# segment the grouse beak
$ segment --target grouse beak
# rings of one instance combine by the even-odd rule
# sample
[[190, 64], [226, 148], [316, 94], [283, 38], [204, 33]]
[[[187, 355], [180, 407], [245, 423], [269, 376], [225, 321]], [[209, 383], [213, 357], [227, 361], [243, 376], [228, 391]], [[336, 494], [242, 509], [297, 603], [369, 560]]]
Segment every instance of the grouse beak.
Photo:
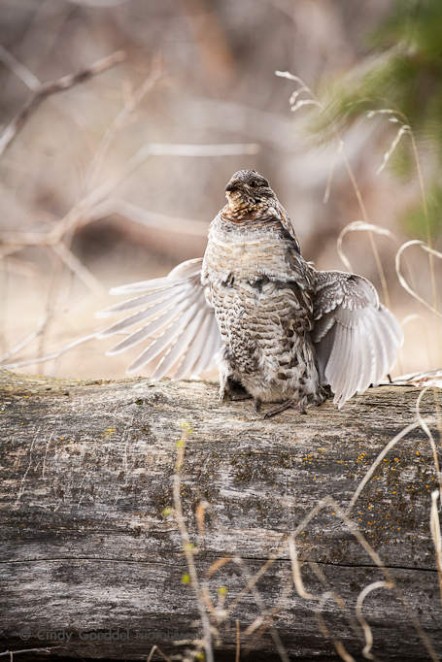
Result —
[[237, 184], [235, 183], [229, 183], [226, 188], [226, 192], [235, 192], [239, 190], [239, 188]]

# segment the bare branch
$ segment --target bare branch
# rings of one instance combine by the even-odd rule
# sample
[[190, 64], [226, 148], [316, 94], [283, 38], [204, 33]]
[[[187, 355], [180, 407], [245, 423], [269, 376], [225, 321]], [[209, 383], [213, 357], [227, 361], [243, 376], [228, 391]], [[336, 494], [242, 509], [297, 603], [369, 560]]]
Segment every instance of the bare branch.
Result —
[[143, 209], [144, 208], [121, 199], [109, 199], [94, 210], [88, 220], [90, 222], [101, 219], [105, 215], [114, 214], [120, 216], [133, 223], [141, 226], [179, 234], [205, 238], [207, 235], [207, 224], [203, 222], [190, 219], [171, 216], [161, 213]]
[[71, 272], [75, 274], [91, 291], [101, 295], [105, 290], [98, 280], [93, 275], [72, 252], [64, 243], [57, 243], [52, 248], [54, 251]]
[[94, 64], [75, 73], [64, 76], [59, 79], [44, 83], [34, 90], [34, 93], [4, 130], [0, 138], [0, 157], [6, 150], [11, 144], [25, 124], [29, 117], [48, 96], [64, 91], [88, 80], [93, 77], [102, 73], [120, 63], [125, 59], [125, 53], [122, 51], [118, 51], [98, 61]]
[[36, 91], [41, 85], [41, 83], [37, 77], [25, 66], [20, 62], [6, 49], [0, 44], [0, 61], [20, 80], [32, 91]]
[[106, 131], [90, 164], [86, 178], [88, 182], [94, 183], [96, 177], [103, 162], [116, 133], [121, 130], [128, 121], [130, 116], [148, 93], [153, 90], [163, 74], [161, 63], [158, 59], [153, 62], [152, 69], [142, 85], [131, 95], [131, 99], [125, 104]]

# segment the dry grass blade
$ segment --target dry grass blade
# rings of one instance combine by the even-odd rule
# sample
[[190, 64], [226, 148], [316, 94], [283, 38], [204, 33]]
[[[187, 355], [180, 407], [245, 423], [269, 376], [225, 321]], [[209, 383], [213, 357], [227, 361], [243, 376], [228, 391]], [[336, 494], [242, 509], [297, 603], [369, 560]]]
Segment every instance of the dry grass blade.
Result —
[[363, 604], [366, 597], [372, 592], [381, 588], [392, 589], [393, 585], [389, 582], [383, 581], [376, 581], [365, 587], [359, 594], [357, 600], [355, 609], [357, 618], [363, 631], [365, 639], [365, 645], [361, 654], [367, 659], [374, 659], [374, 657], [370, 651], [373, 645], [373, 635], [370, 627], [362, 612]]
[[305, 599], [310, 600], [318, 599], [318, 597], [310, 593], [305, 589], [301, 574], [301, 571], [294, 536], [290, 536], [288, 540], [288, 546], [292, 569], [292, 577], [296, 590], [300, 596]]
[[400, 123], [401, 125], [388, 150], [384, 153], [382, 162], [376, 171], [376, 174], [380, 174], [386, 167], [390, 159], [404, 135], [412, 135], [411, 129], [410, 125], [403, 120], [400, 113], [390, 109], [382, 109], [378, 110], [372, 110], [367, 113], [367, 118], [371, 119], [372, 118], [381, 115], [385, 115], [389, 117], [389, 122], [397, 124]]
[[362, 220], [357, 220], [346, 225], [341, 231], [337, 240], [337, 251], [341, 260], [347, 269], [351, 271], [353, 270], [352, 266], [343, 249], [343, 240], [346, 235], [352, 232], [367, 232], [389, 237], [389, 238], [394, 239], [394, 235], [388, 230]]
[[423, 629], [413, 609], [409, 604], [405, 596], [397, 585], [389, 569], [386, 568], [379, 555], [372, 547], [361, 533], [355, 523], [349, 518], [347, 514], [334, 499], [330, 497], [326, 497], [322, 503], [334, 509], [337, 515], [345, 524], [359, 543], [376, 565], [380, 568], [384, 575], [386, 581], [391, 589], [394, 589], [414, 627], [426, 651], [433, 662], [439, 662], [439, 657], [434, 649], [431, 640]]
[[236, 621], [236, 645], [235, 658], [235, 662], [240, 662], [241, 647], [241, 643], [240, 634], [241, 634], [240, 629], [240, 623], [238, 619]]
[[387, 164], [391, 156], [397, 147], [403, 135], [409, 135], [413, 154], [415, 162], [426, 227], [427, 242], [429, 249], [429, 263], [431, 280], [433, 303], [433, 308], [437, 308], [437, 286], [434, 265], [434, 255], [431, 250], [432, 244], [432, 236], [429, 217], [427, 199], [422, 166], [415, 136], [406, 116], [402, 112], [391, 109], [380, 109], [382, 110], [370, 111], [366, 116], [370, 118], [379, 115], [384, 115], [388, 116], [389, 121], [393, 123], [400, 123], [401, 127], [395, 137], [389, 149], [384, 155], [383, 162], [376, 172], [381, 172]]
[[301, 78], [293, 74], [288, 71], [282, 71], [276, 70], [274, 74], [278, 77], [287, 79], [297, 83], [302, 87], [307, 90], [307, 88], [310, 92], [310, 89]]
[[[420, 407], [423, 398], [428, 391], [433, 391], [433, 386], [428, 386], [423, 388], [416, 402], [416, 413], [417, 419], [421, 427], [427, 436], [432, 450], [434, 466], [439, 485], [439, 492], [442, 501], [442, 477], [436, 444], [434, 437], [425, 419], [422, 417]], [[436, 422], [440, 425], [440, 421], [436, 419]]]
[[232, 557], [223, 557], [219, 559], [218, 559], [212, 563], [207, 571], [206, 576], [207, 574], [207, 578], [211, 578], [213, 576], [223, 567], [227, 564], [233, 561]]
[[410, 127], [407, 125], [403, 125], [398, 131], [388, 151], [384, 155], [383, 160], [381, 164], [376, 171], [376, 174], [380, 174], [384, 170], [388, 163], [392, 155], [396, 149], [402, 137], [410, 132]]
[[345, 648], [341, 641], [336, 641], [338, 642], [333, 641], [333, 643], [338, 654], [344, 662], [355, 662], [355, 660], [348, 652]]
[[[420, 407], [421, 401], [425, 393], [430, 387], [421, 392], [416, 403], [416, 414], [417, 420], [406, 427], [387, 444], [378, 456], [369, 469], [355, 491], [345, 514], [347, 516], [349, 515], [364, 488], [372, 477], [375, 471], [389, 451], [402, 439], [413, 430], [420, 428], [424, 431], [428, 438], [432, 451], [435, 471], [439, 484], [439, 491], [434, 494], [442, 494], [440, 466], [435, 441], [429, 427], [429, 422], [434, 423], [437, 419], [424, 420], [420, 412]], [[439, 573], [439, 562], [442, 562], [439, 543], [438, 530], [439, 522], [438, 517], [436, 522], [434, 514], [434, 498], [433, 501], [431, 519], [431, 529], [436, 551], [436, 559]], [[369, 653], [372, 643], [371, 634], [367, 629], [367, 624], [364, 625], [360, 618], [363, 615], [357, 611], [357, 616], [360, 621], [363, 628], [366, 639], [366, 646], [364, 649], [364, 656], [372, 659]], [[420, 627], [418, 629], [416, 620], [415, 626], [433, 659], [438, 659], [427, 637]], [[363, 600], [368, 593], [370, 587], [367, 587], [361, 594], [358, 599], [358, 603], [361, 608]], [[387, 576], [387, 588], [394, 588], [395, 586], [391, 577]], [[380, 583], [370, 585], [373, 589], [379, 587]], [[439, 574], [439, 581], [441, 581], [441, 575]]]
[[[246, 630], [244, 634], [248, 637], [257, 631], [262, 630], [261, 634], [266, 630], [268, 630], [275, 646], [277, 652], [282, 662], [290, 662], [289, 657], [284, 647], [278, 632], [273, 625], [274, 616], [271, 610], [267, 608], [261, 595], [256, 586], [256, 575], [251, 575], [244, 561], [241, 557], [235, 557], [234, 561], [241, 569], [246, 581], [246, 588], [240, 594], [250, 593], [253, 597], [261, 613]], [[229, 610], [230, 614], [233, 608], [230, 604]], [[234, 602], [236, 604], [238, 601], [239, 595]], [[250, 650], [251, 643], [247, 646]]]
[[181, 494], [181, 476], [184, 460], [186, 443], [192, 431], [189, 424], [185, 423], [182, 426], [182, 435], [180, 439], [177, 443], [177, 455], [173, 480], [173, 492], [174, 514], [180, 534], [183, 546], [183, 550], [189, 574], [191, 585], [195, 593], [197, 599], [197, 603], [204, 635], [203, 645], [205, 653], [205, 658], [206, 662], [214, 662], [212, 638], [212, 630], [207, 611], [207, 607], [204, 600], [204, 593], [200, 585], [194, 559], [194, 549], [187, 528], [182, 507]]
[[5, 128], [0, 138], [0, 157], [11, 144], [25, 124], [29, 117], [48, 96], [62, 92], [88, 80], [93, 77], [102, 73], [120, 63], [125, 59], [125, 54], [121, 51], [117, 51], [109, 56], [105, 57], [94, 64], [75, 73], [64, 76], [59, 79], [41, 84], [38, 88], [35, 88], [32, 96], [13, 119]]
[[[319, 619], [320, 626], [324, 633], [332, 642], [338, 654], [345, 662], [355, 662], [353, 657], [349, 654], [344, 645], [341, 641], [337, 639], [331, 634], [322, 617], [321, 611], [325, 602], [329, 599], [333, 600], [342, 611], [345, 611], [345, 604], [342, 598], [333, 591], [329, 590], [325, 591], [320, 595], [316, 595], [309, 592], [305, 588], [301, 573], [301, 567], [298, 557], [295, 540], [295, 536], [291, 535], [288, 540], [288, 546], [292, 569], [292, 579], [296, 590], [299, 596], [307, 600], [314, 600], [319, 602], [319, 609], [315, 610], [316, 615]], [[323, 581], [323, 576], [320, 580]]]
[[344, 142], [341, 140], [339, 140], [337, 149], [336, 149], [334, 158], [329, 171], [326, 187], [324, 192], [323, 201], [324, 204], [327, 204], [329, 200], [331, 192], [334, 175], [335, 171], [339, 158], [342, 154], [344, 147]]
[[430, 521], [430, 528], [436, 555], [436, 564], [438, 575], [440, 595], [442, 601], [442, 540], [440, 522], [439, 516], [438, 499], [440, 499], [440, 492], [436, 490], [433, 491], [431, 497], [432, 499]]
[[[323, 112], [325, 109], [324, 104], [317, 99], [311, 89], [301, 78], [286, 71], [276, 71], [274, 75], [293, 81], [300, 87], [292, 94], [291, 99], [295, 99], [295, 106], [291, 106], [291, 110], [295, 111], [302, 107], [307, 105], [314, 106]], [[359, 206], [363, 220], [366, 224], [370, 225], [369, 217], [360, 188], [358, 185], [355, 174], [348, 157], [345, 148], [345, 143], [339, 131], [335, 128], [331, 133], [338, 142], [337, 154], [342, 156], [343, 163]], [[369, 232], [370, 243], [380, 280], [382, 288], [384, 299], [387, 305], [390, 306], [390, 299], [386, 276], [372, 232]], [[337, 162], [333, 162], [327, 185], [324, 200], [328, 200], [330, 194], [333, 175], [333, 171]], [[305, 93], [310, 95], [310, 99], [304, 100], [296, 101], [299, 93]]]
[[388, 443], [379, 454], [368, 470], [360, 483], [354, 493], [346, 511], [346, 515], [349, 516], [353, 508], [360, 496], [363, 490], [372, 477], [378, 467], [384, 458], [394, 447], [397, 443], [411, 432], [421, 427], [421, 421], [415, 421], [401, 431], [392, 439]]
[[[393, 588], [422, 643], [430, 658], [434, 662], [439, 662], [439, 658], [430, 639], [421, 626], [418, 618], [404, 595], [396, 584], [390, 571], [385, 565], [379, 555], [362, 534], [355, 523], [341, 507], [332, 497], [328, 496], [320, 500], [305, 516], [293, 532], [289, 536], [285, 536], [276, 550], [266, 561], [256, 573], [248, 578], [247, 585], [230, 604], [229, 608], [230, 614], [245, 593], [250, 591], [273, 563], [283, 554], [290, 536], [294, 538], [302, 533], [313, 519], [324, 509], [330, 509], [345, 525], [376, 566], [381, 570], [387, 583]], [[420, 426], [418, 421], [408, 427], [416, 428]], [[410, 431], [407, 427], [400, 435], [404, 436]], [[326, 591], [325, 598], [330, 598]], [[241, 558], [235, 560], [241, 563]]]
[[155, 654], [160, 656], [161, 658], [167, 662], [172, 662], [172, 658], [171, 658], [161, 651], [161, 649], [156, 645], [154, 645], [151, 650], [146, 660], [146, 662], [150, 662], [152, 661]]
[[197, 524], [199, 538], [202, 539], [205, 534], [205, 516], [206, 512], [209, 507], [208, 502], [204, 500], [199, 502], [196, 509], [195, 516]]
[[419, 246], [430, 255], [435, 257], [442, 258], [442, 254], [439, 252], [433, 249], [420, 240], [410, 240], [412, 241], [405, 242], [399, 249], [396, 254], [395, 261], [395, 268], [399, 281], [402, 286], [414, 299], [418, 301], [433, 313], [442, 319], [442, 314], [436, 307], [436, 306], [429, 303], [422, 297], [410, 286], [403, 273], [402, 266], [402, 256], [405, 251], [412, 246]]
[[[357, 621], [349, 610], [345, 601], [340, 595], [333, 590], [323, 592], [325, 599], [330, 595], [333, 599], [339, 608], [346, 617], [352, 630], [357, 638], [359, 635], [359, 629]], [[338, 655], [346, 662], [356, 662], [347, 650], [342, 642], [329, 633], [326, 635], [332, 642]], [[325, 586], [330, 586], [325, 574], [321, 566], [314, 562], [308, 562], [309, 566], [318, 580]], [[319, 609], [314, 611], [319, 621], [320, 628], [327, 628], [323, 617]], [[323, 606], [324, 600], [320, 600], [320, 609]]]
[[348, 652], [342, 642], [334, 638], [333, 634], [330, 630], [325, 621], [322, 612], [322, 610], [328, 598], [328, 597], [325, 593], [320, 600], [319, 607], [315, 612], [318, 622], [319, 628], [321, 632], [325, 638], [331, 641], [336, 651], [340, 657], [344, 662], [356, 662], [355, 658]]
[[316, 100], [312, 99], [300, 99], [293, 105], [290, 107], [291, 112], [296, 112], [301, 108], [307, 106], [315, 106], [320, 108], [321, 107], [319, 103]]

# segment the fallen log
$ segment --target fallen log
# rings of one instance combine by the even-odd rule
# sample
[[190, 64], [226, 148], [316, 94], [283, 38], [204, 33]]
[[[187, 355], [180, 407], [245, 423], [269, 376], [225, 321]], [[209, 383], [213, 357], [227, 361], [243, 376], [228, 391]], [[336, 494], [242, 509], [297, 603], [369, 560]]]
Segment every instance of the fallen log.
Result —
[[[418, 390], [404, 387], [380, 387], [353, 399], [340, 412], [329, 402], [303, 416], [291, 410], [264, 421], [248, 402], [220, 403], [215, 385], [200, 382], [154, 383], [141, 379], [114, 382], [85, 382], [24, 377], [4, 372], [0, 374], [1, 487], [0, 596], [0, 651], [21, 651], [20, 660], [41, 658], [41, 650], [53, 658], [162, 659], [210, 659], [214, 650], [214, 659], [305, 660], [361, 659], [372, 654], [383, 660], [435, 660], [442, 651], [440, 580], [429, 518], [433, 511], [433, 537], [437, 537], [438, 476], [428, 432], [439, 443], [436, 412], [442, 403], [441, 392], [429, 391], [420, 399], [421, 424], [416, 421]], [[382, 456], [368, 481], [361, 483], [381, 451], [404, 429], [404, 436]]]

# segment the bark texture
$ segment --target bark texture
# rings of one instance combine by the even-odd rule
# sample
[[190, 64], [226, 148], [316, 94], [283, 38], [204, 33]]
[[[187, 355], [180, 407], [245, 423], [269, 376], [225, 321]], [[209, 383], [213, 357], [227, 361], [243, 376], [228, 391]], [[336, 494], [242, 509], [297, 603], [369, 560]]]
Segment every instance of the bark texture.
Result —
[[[242, 659], [302, 659], [333, 660], [345, 649], [356, 660], [363, 659], [363, 648], [373, 635], [372, 653], [382, 660], [425, 660], [442, 654], [442, 614], [434, 547], [430, 532], [431, 494], [438, 484], [428, 435], [419, 427], [409, 432], [383, 459], [350, 515], [367, 542], [360, 540], [335, 506], [321, 501], [331, 497], [345, 511], [358, 484], [386, 444], [415, 419], [418, 391], [408, 387], [383, 387], [354, 398], [340, 412], [329, 402], [303, 416], [290, 410], [269, 421], [258, 417], [249, 402], [220, 403], [215, 385], [204, 383], [153, 383], [143, 379], [104, 383], [27, 378], [4, 372], [0, 374], [1, 489], [0, 592], [0, 650], [45, 648], [58, 657], [145, 659], [155, 644], [167, 655], [181, 655], [195, 641], [203, 636], [195, 590], [189, 581], [182, 537], [173, 514], [173, 480], [179, 474], [181, 503], [201, 587], [206, 591], [203, 602], [213, 625], [215, 659], [235, 659], [239, 631]], [[429, 391], [422, 400], [421, 411], [439, 445], [436, 411], [442, 402], [441, 393]], [[182, 422], [187, 423], [184, 463], [176, 474], [177, 441], [182, 435]], [[293, 558], [296, 551], [306, 594], [300, 596], [293, 583]], [[291, 546], [287, 538], [320, 502], [324, 505], [298, 532]], [[373, 548], [386, 567], [381, 569]], [[38, 655], [22, 653], [20, 660]]]

